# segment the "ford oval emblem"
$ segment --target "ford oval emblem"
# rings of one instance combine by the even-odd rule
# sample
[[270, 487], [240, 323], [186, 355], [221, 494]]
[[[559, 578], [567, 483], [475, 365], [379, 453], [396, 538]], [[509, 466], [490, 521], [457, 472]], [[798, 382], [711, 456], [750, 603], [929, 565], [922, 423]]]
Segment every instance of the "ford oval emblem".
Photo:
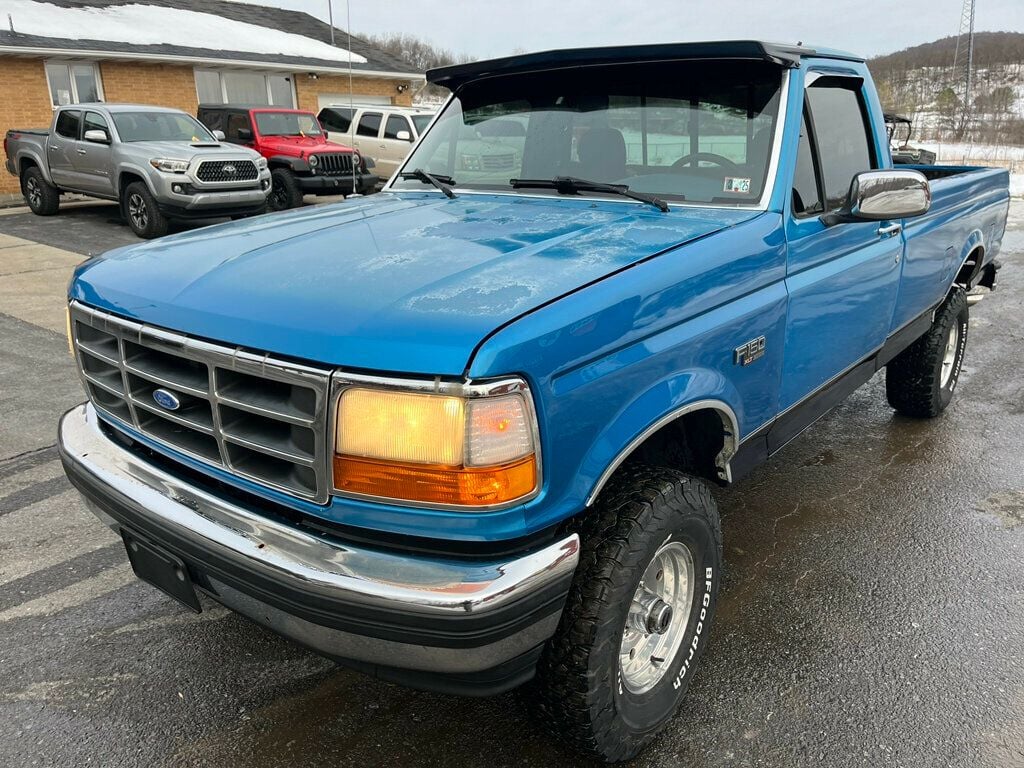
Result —
[[164, 409], [173, 411], [179, 409], [181, 404], [180, 399], [174, 393], [162, 388], [158, 388], [152, 394], [153, 400]]

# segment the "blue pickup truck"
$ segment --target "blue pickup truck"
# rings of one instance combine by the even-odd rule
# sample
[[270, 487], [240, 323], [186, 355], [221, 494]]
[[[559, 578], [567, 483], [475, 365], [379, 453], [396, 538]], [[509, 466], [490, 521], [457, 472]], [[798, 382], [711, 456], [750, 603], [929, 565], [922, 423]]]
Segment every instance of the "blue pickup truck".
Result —
[[[708, 642], [722, 575], [722, 531], [712, 489], [741, 479], [883, 367], [890, 406], [908, 417], [937, 417], [955, 392], [968, 336], [968, 291], [994, 283], [1009, 201], [1007, 172], [982, 168], [892, 165], [882, 109], [863, 59], [829, 50], [746, 41], [564, 50], [451, 66], [427, 74], [453, 95], [380, 196], [212, 227], [109, 252], [78, 267], [69, 289], [68, 333], [89, 401], [63, 416], [58, 435], [65, 471], [99, 516], [123, 537], [135, 573], [198, 612], [206, 595], [266, 627], [354, 668], [412, 686], [464, 694], [496, 694], [531, 680], [540, 719], [570, 744], [610, 762], [635, 756], [674, 715]], [[515, 164], [462, 163], [461, 146], [501, 135]]]

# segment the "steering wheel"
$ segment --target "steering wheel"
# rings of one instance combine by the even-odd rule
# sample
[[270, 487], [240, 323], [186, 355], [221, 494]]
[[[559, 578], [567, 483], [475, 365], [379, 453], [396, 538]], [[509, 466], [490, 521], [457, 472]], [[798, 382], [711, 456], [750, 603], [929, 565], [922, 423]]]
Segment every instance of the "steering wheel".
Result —
[[720, 155], [708, 152], [694, 152], [686, 155], [680, 158], [671, 165], [672, 169], [680, 168], [689, 165], [696, 165], [703, 161], [715, 164], [729, 170], [738, 170], [737, 164], [728, 158]]

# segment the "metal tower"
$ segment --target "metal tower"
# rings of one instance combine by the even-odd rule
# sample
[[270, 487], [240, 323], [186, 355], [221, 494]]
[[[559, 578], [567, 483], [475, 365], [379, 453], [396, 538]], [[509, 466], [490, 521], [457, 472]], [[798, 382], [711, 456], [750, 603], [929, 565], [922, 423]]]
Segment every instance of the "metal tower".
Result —
[[964, 0], [962, 10], [954, 62], [953, 76], [954, 87], [960, 97], [960, 111], [957, 123], [957, 134], [962, 139], [969, 128], [973, 111], [973, 66], [974, 56], [976, 0]]

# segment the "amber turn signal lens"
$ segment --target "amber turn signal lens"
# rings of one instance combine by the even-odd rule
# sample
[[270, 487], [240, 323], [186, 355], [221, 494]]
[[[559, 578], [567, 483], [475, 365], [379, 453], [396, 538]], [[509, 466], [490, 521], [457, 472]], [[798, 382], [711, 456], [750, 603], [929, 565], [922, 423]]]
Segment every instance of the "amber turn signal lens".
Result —
[[532, 455], [508, 464], [485, 468], [418, 465], [401, 464], [345, 455], [335, 455], [333, 462], [335, 488], [342, 492], [431, 504], [479, 507], [511, 502], [531, 494], [536, 489], [537, 471], [535, 459]]

